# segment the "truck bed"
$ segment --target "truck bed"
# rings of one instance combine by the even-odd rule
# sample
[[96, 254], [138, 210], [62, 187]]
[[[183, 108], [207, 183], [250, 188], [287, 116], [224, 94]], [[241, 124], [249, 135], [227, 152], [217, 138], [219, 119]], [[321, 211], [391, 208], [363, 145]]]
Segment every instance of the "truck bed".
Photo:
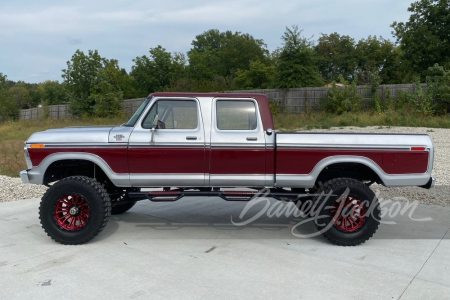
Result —
[[291, 186], [308, 188], [312, 187], [319, 173], [330, 165], [351, 163], [356, 164], [361, 164], [370, 168], [378, 175], [384, 185], [391, 187], [413, 185], [421, 186], [426, 184], [430, 180], [434, 153], [433, 143], [428, 135], [422, 134], [370, 134], [348, 133], [276, 133], [276, 180], [277, 186]]

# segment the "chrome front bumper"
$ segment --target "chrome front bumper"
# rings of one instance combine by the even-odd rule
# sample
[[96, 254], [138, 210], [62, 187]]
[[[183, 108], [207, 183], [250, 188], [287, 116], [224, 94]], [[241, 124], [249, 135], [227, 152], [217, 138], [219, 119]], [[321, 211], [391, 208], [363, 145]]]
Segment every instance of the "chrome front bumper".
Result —
[[436, 179], [434, 177], [430, 177], [430, 178], [427, 184], [422, 186], [419, 186], [426, 189], [430, 189], [434, 187], [435, 185]]
[[28, 171], [26, 170], [22, 170], [20, 173], [20, 177], [22, 181], [22, 183], [26, 184], [30, 183], [30, 181], [28, 175]]

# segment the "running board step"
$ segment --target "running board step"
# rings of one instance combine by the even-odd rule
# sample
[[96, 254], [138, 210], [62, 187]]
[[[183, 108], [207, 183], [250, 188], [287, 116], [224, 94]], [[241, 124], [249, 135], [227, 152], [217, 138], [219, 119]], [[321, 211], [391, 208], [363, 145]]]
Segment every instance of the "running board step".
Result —
[[255, 197], [270, 197], [284, 201], [293, 201], [309, 195], [305, 194], [280, 191], [270, 191], [265, 193], [261, 191], [238, 191], [234, 190], [218, 191], [196, 191], [174, 190], [162, 191], [138, 192], [129, 192], [128, 197], [135, 200], [142, 200], [146, 199], [157, 202], [173, 202], [185, 197], [219, 197], [227, 201], [249, 201]]

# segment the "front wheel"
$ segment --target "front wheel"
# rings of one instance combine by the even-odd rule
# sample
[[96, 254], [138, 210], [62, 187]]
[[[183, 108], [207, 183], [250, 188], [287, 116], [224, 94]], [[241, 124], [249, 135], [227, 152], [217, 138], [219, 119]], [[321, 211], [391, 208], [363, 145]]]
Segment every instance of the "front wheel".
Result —
[[80, 176], [74, 176], [65, 178], [51, 186], [44, 195], [40, 204], [39, 215], [42, 227], [49, 236], [57, 242], [64, 244], [82, 244], [87, 242], [100, 233], [106, 225], [111, 214], [111, 202], [108, 194], [102, 185], [92, 178]]
[[334, 244], [344, 246], [355, 246], [363, 243], [372, 237], [378, 228], [380, 221], [380, 216], [381, 212], [379, 202], [372, 190], [366, 185], [359, 181], [349, 178], [336, 178], [328, 181], [317, 190], [315, 198], [315, 204], [317, 209], [316, 216], [316, 226], [323, 236], [329, 240]]

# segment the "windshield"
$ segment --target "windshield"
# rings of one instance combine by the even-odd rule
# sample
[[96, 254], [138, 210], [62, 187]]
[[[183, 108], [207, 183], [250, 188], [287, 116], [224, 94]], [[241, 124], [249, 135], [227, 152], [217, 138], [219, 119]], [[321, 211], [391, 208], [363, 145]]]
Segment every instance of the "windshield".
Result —
[[150, 100], [150, 98], [145, 99], [145, 100], [127, 123], [123, 124], [123, 126], [128, 127], [133, 127], [139, 118], [143, 111], [146, 107]]

